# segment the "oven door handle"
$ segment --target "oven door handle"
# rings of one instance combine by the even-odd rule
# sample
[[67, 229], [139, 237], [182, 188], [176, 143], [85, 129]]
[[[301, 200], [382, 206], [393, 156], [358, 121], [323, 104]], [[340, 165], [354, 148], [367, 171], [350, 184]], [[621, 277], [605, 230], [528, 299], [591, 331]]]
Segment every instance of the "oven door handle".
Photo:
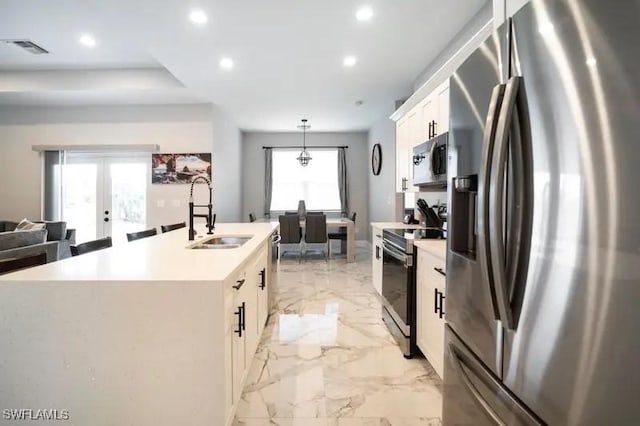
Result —
[[411, 266], [409, 261], [410, 257], [394, 248], [388, 243], [383, 241], [383, 251], [395, 259], [401, 261], [404, 265], [406, 269], [409, 266]]

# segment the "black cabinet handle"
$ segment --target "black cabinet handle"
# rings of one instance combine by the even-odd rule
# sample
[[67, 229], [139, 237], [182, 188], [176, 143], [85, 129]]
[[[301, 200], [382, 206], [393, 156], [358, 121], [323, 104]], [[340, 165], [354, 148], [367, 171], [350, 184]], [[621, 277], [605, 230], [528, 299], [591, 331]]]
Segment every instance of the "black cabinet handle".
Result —
[[239, 290], [243, 285], [245, 283], [245, 279], [240, 279], [242, 280], [237, 280], [237, 282], [238, 284], [233, 286], [233, 287], [235, 290]]
[[238, 307], [238, 310], [233, 314], [238, 315], [238, 329], [233, 331], [235, 332], [234, 333], [238, 334], [239, 337], [242, 337], [243, 325], [243, 317], [244, 301], [242, 305]]
[[264, 267], [260, 272], [259, 274], [261, 278], [260, 286], [259, 287], [263, 290], [265, 289], [266, 285], [266, 270]]
[[445, 313], [443, 309], [443, 303], [445, 298], [444, 293], [440, 292], [438, 292], [439, 294], [439, 318], [441, 319], [444, 317]]
[[241, 308], [242, 308], [241, 325], [243, 331], [246, 330], [246, 309], [245, 302], [243, 302]]
[[379, 260], [380, 258], [380, 247], [378, 246], [376, 246], [376, 259]]
[[447, 277], [446, 276], [446, 274], [442, 268], [440, 268], [434, 267], [434, 270], [443, 276]]
[[439, 291], [436, 289], [434, 289], [434, 314], [438, 314], [439, 309], [438, 302], [439, 299], [438, 296]]
[[432, 128], [433, 123], [431, 122], [429, 122], [428, 125], [428, 139], [430, 139], [432, 138], [433, 130], [432, 131], [433, 127]]

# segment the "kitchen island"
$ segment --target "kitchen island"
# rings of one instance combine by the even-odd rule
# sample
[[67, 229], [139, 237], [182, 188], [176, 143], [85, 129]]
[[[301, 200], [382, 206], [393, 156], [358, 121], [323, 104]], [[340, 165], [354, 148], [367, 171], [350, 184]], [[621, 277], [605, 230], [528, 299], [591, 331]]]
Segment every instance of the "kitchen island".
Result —
[[253, 357], [268, 314], [272, 223], [259, 224], [217, 224], [215, 236], [251, 237], [243, 246], [227, 249], [194, 249], [209, 237], [202, 226], [195, 241], [188, 241], [186, 228], [0, 277], [0, 299], [4, 303], [0, 315], [0, 412], [7, 410], [67, 410], [71, 425], [226, 425], [231, 423]]

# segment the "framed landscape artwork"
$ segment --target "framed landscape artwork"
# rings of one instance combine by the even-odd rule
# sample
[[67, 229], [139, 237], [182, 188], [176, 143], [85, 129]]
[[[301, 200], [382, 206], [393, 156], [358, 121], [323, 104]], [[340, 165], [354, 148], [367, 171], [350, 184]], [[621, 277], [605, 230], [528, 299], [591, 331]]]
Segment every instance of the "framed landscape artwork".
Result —
[[212, 158], [211, 153], [180, 153], [176, 154], [152, 154], [152, 184], [190, 184], [195, 177], [199, 176], [203, 176], [211, 180], [212, 176], [211, 162]]

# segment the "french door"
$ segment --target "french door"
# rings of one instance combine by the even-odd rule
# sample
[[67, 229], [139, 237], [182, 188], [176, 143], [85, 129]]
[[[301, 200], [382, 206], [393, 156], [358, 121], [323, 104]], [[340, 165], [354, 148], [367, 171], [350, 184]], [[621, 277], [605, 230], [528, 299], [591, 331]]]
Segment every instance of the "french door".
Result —
[[68, 224], [68, 228], [76, 228], [76, 242], [80, 243], [108, 236], [112, 237], [114, 245], [126, 242], [126, 233], [145, 229], [147, 220], [147, 186], [150, 181], [150, 163], [148, 157], [129, 155], [125, 157], [80, 154], [68, 156], [63, 168], [62, 183], [62, 217]]

